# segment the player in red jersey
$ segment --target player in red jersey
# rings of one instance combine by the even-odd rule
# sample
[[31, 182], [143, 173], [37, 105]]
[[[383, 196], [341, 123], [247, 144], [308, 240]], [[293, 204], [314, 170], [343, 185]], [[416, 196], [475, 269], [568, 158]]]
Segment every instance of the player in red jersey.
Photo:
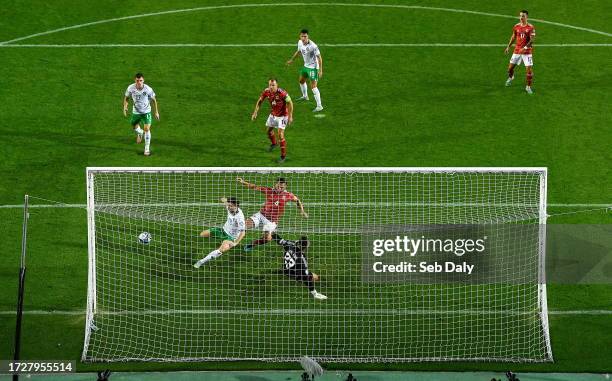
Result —
[[301, 214], [305, 218], [309, 218], [300, 199], [292, 193], [287, 191], [287, 182], [283, 177], [279, 177], [273, 187], [260, 186], [250, 183], [239, 177], [238, 176], [237, 181], [248, 188], [262, 192], [266, 197], [265, 203], [259, 211], [246, 220], [246, 226], [247, 230], [261, 226], [264, 233], [262, 237], [244, 246], [244, 251], [252, 251], [255, 246], [267, 243], [272, 240], [272, 234], [276, 229], [279, 221], [284, 212], [286, 202], [295, 202]]
[[508, 44], [505, 50], [505, 54], [508, 54], [512, 44], [516, 39], [516, 44], [508, 68], [508, 78], [506, 82], [506, 86], [510, 86], [514, 78], [514, 68], [522, 62], [525, 66], [526, 70], [526, 92], [529, 94], [533, 94], [531, 87], [533, 79], [533, 72], [532, 68], [533, 64], [532, 55], [533, 43], [535, 39], [535, 27], [527, 22], [528, 16], [528, 11], [523, 9], [520, 13], [520, 22], [514, 26], [512, 35]]
[[284, 90], [278, 87], [277, 79], [271, 78], [268, 83], [268, 87], [261, 94], [256, 104], [255, 109], [252, 115], [252, 120], [256, 119], [260, 107], [264, 100], [268, 99], [271, 105], [271, 112], [266, 122], [267, 133], [271, 143], [268, 151], [272, 151], [277, 145], [276, 135], [274, 129], [278, 129], [278, 135], [280, 142], [281, 155], [278, 162], [281, 163], [285, 162], [287, 149], [284, 133], [285, 128], [293, 122], [293, 106], [292, 101], [288, 93]]

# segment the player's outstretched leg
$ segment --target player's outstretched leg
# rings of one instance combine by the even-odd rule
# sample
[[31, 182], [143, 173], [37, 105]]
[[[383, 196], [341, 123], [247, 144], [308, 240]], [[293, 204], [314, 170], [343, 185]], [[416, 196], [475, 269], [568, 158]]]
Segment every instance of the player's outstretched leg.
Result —
[[222, 255], [222, 252], [218, 249], [211, 251], [206, 257], [197, 261], [194, 265], [195, 268], [199, 268], [204, 264], [209, 261], [217, 258]]
[[[253, 241], [249, 244], [245, 246], [245, 251], [251, 251], [252, 251], [254, 247], [265, 244], [269, 241], [265, 237], [263, 238], [257, 239]], [[250, 250], [246, 250], [246, 246], [250, 247]]]
[[[199, 260], [194, 264], [194, 267], [197, 268], [201, 267], [204, 263], [221, 255], [221, 252], [217, 249], [208, 254], [206, 257]], [[200, 233], [200, 237], [207, 238], [211, 237], [211, 230], [205, 230]]]
[[149, 156], [150, 154], [150, 146], [151, 136], [150, 125], [145, 124], [144, 127], [144, 142], [145, 140], [144, 154], [145, 156]]
[[[209, 261], [217, 258], [227, 251], [231, 249], [234, 245], [233, 241], [224, 240], [218, 249], [211, 251], [207, 256], [202, 259], [198, 260], [194, 265], [195, 268], [198, 268]], [[206, 238], [205, 232], [200, 235]], [[210, 236], [210, 232], [208, 231], [208, 236]]]
[[250, 252], [251, 251], [257, 246], [265, 244], [272, 240], [272, 236], [271, 233], [266, 231], [262, 237], [262, 238], [254, 240], [249, 244], [245, 245], [243, 250], [246, 252]]

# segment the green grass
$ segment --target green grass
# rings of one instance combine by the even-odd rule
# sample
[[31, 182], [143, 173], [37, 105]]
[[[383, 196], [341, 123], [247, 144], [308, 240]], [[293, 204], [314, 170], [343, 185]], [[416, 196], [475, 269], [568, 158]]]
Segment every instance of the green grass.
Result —
[[[612, 197], [609, 141], [611, 77], [610, 47], [537, 48], [537, 44], [570, 43], [610, 43], [611, 37], [533, 21], [538, 33], [535, 56], [535, 96], [529, 98], [522, 90], [523, 68], [518, 69], [514, 87], [503, 87], [508, 57], [502, 54], [503, 48], [368, 48], [324, 47], [334, 43], [506, 43], [515, 20], [504, 18], [426, 10], [317, 6], [305, 14], [304, 7], [240, 8], [182, 13], [102, 24], [23, 40], [32, 44], [164, 43], [296, 43], [299, 28], [310, 27], [313, 40], [320, 44], [325, 61], [325, 76], [320, 84], [326, 117], [318, 120], [309, 113], [314, 104], [296, 104], [295, 122], [287, 131], [289, 154], [286, 166], [545, 166], [549, 168], [548, 203], [611, 203]], [[264, 110], [256, 122], [249, 121], [254, 102], [271, 74], [295, 98], [299, 92], [296, 82], [298, 65], [288, 69], [283, 65], [294, 49], [290, 47], [265, 48], [0, 48], [0, 98], [4, 101], [0, 118], [0, 204], [21, 204], [24, 193], [70, 203], [85, 201], [85, 166], [273, 166], [276, 155], [265, 152]], [[85, 306], [87, 249], [85, 213], [78, 209], [32, 209], [25, 305], [27, 310], [82, 310]], [[176, 1], [171, 4], [113, 1], [93, 7], [83, 2], [14, 1], [7, 5], [0, 29], [0, 41], [75, 24], [123, 16], [204, 5], [194, 1]], [[551, 315], [550, 320], [555, 364], [518, 364], [517, 370], [610, 372], [611, 324], [609, 315]], [[26, 315], [24, 319], [23, 358], [79, 358], [83, 339], [84, 317], [68, 315]], [[121, 112], [121, 98], [135, 71], [141, 71], [159, 96], [162, 120], [153, 124], [152, 157], [143, 157]], [[5, 237], [0, 252], [0, 310], [14, 310], [22, 213], [17, 209], [0, 209], [0, 228]], [[610, 2], [582, 1], [579, 13], [574, 5], [542, 0], [529, 3], [531, 17], [609, 32]], [[612, 289], [609, 285], [550, 285], [548, 306], [553, 310], [612, 310]], [[148, 364], [112, 364], [115, 369], [185, 369], [285, 367], [289, 364], [236, 363]], [[517, 4], [473, 1], [451, 2], [440, 0], [415, 4], [515, 15]], [[507, 365], [494, 363], [362, 364], [362, 367], [384, 369], [505, 369]], [[611, 223], [611, 213], [600, 211], [551, 217], [550, 223]], [[10, 358], [14, 317], [0, 314], [0, 346], [0, 358]], [[548, 209], [552, 214], [580, 211], [564, 207]], [[97, 365], [79, 364], [79, 370], [94, 370]]]
[[[78, 209], [33, 209], [30, 221], [30, 231], [27, 288], [25, 305], [27, 310], [82, 310], [85, 304], [86, 270], [87, 263], [86, 252], [85, 211]], [[607, 371], [607, 337], [604, 333], [609, 325], [609, 317], [594, 315], [550, 315], [551, 333], [556, 363], [552, 364], [517, 365], [515, 369], [554, 371]], [[24, 319], [23, 352], [24, 358], [79, 358], [82, 347], [84, 315], [26, 315]], [[269, 295], [259, 301], [272, 305], [280, 301], [268, 299], [280, 289], [289, 292], [286, 296], [311, 302], [301, 287], [280, 279], [271, 272], [277, 266], [272, 249], [268, 247], [267, 254], [260, 253], [253, 259], [238, 253], [234, 256], [222, 259], [214, 266], [226, 266], [228, 262], [236, 263], [235, 267], [249, 276], [267, 280], [263, 289], [253, 287], [252, 291]], [[550, 285], [549, 290], [549, 308], [554, 311], [571, 310], [592, 310], [609, 309], [610, 285]], [[126, 365], [116, 364], [110, 365], [116, 369], [230, 369], [289, 366], [248, 362], [234, 363], [220, 363]], [[5, 293], [1, 299], [2, 310], [14, 309], [16, 290], [17, 255], [3, 258], [1, 267]], [[491, 363], [461, 363], [457, 364], [438, 363], [434, 364], [420, 364], [386, 365], [384, 369], [486, 369], [503, 370], [507, 365]], [[18, 238], [21, 210], [2, 210], [3, 221], [14, 221], [10, 234]], [[14, 316], [1, 315], [2, 331], [10, 338], [14, 325]], [[7, 357], [10, 353], [10, 339], [1, 349]], [[95, 365], [79, 364], [79, 370], [96, 369]], [[18, 252], [18, 245], [16, 241], [7, 251], [14, 253]], [[317, 270], [328, 273], [334, 270], [317, 267]], [[252, 270], [251, 263], [258, 263], [257, 270]], [[577, 343], [575, 333], [580, 332], [581, 338]], [[345, 368], [342, 363], [330, 367]], [[383, 369], [370, 363], [367, 367]], [[200, 324], [201, 330], [206, 324]]]

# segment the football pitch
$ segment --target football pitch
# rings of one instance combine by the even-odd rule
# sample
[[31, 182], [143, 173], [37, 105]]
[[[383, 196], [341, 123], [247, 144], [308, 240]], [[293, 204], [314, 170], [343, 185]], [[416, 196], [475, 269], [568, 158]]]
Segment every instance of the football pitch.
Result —
[[[534, 96], [524, 92], [524, 68], [519, 66], [513, 86], [504, 87], [508, 57], [502, 53], [517, 19], [519, 5], [500, 1], [361, 2], [348, 3], [293, 3], [271, 4], [243, 1], [229, 3], [185, 1], [155, 3], [110, 1], [93, 8], [83, 2], [9, 2], [0, 29], [0, 64], [2, 109], [0, 121], [0, 231], [4, 232], [0, 258], [0, 359], [11, 358], [20, 248], [23, 194], [36, 195], [30, 215], [22, 354], [23, 359], [80, 359], [83, 344], [87, 280], [87, 233], [85, 173], [86, 166], [275, 167], [278, 151], [269, 153], [264, 124], [269, 105], [265, 103], [256, 122], [249, 119], [257, 98], [273, 75], [295, 100], [299, 95], [297, 78], [301, 60], [286, 68], [285, 62], [295, 50], [299, 29], [306, 27], [323, 54], [325, 73], [319, 84], [325, 111], [313, 115], [314, 102], [295, 103], [294, 123], [287, 128], [287, 166], [298, 167], [470, 167], [548, 167], [549, 224], [612, 224], [612, 172], [611, 129], [612, 57], [611, 3], [591, 0], [579, 6], [546, 0], [531, 2], [529, 12], [537, 31], [534, 56]], [[567, 372], [612, 372], [612, 288], [611, 284], [567, 285], [551, 284], [548, 288], [549, 317], [554, 363], [511, 365], [516, 370]], [[147, 83], [156, 90], [162, 120], [152, 122], [151, 157], [144, 157], [120, 105], [125, 90], [139, 70]], [[285, 295], [266, 298], [266, 307], [283, 306], [285, 298], [308, 298], [303, 286], [278, 281], [272, 246], [257, 251], [257, 267], [243, 252], [222, 261], [235, 261], [235, 271], [244, 271], [249, 296], [272, 295], [276, 288], [287, 287]], [[118, 370], [272, 369], [294, 367], [291, 363], [234, 362], [104, 364]], [[410, 370], [505, 370], [509, 364], [491, 362], [350, 364], [350, 368]], [[98, 369], [96, 364], [77, 364], [80, 371]], [[216, 347], [214, 337], [197, 345]], [[325, 364], [329, 368], [347, 368], [347, 364]], [[205, 284], [214, 289], [215, 279], [205, 279]], [[319, 241], [334, 239], [334, 235], [315, 237]], [[409, 345], [401, 339], [392, 345]], [[206, 326], [208, 316], [198, 316]]]

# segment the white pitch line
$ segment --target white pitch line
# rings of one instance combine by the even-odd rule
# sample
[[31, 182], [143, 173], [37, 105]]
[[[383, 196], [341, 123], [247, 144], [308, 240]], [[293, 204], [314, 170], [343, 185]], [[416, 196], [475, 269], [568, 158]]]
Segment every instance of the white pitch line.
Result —
[[[28, 207], [29, 209], [36, 208], [46, 209], [47, 208], [51, 209], [52, 208], [85, 208], [87, 204], [30, 204]], [[10, 209], [23, 208], [23, 204], [14, 204], [10, 205], [0, 205], [0, 209]]]
[[[141, 18], [155, 16], [201, 11], [238, 8], [285, 7], [306, 7], [320, 6], [343, 7], [357, 7], [378, 8], [401, 9], [426, 10], [471, 14], [483, 16], [498, 17], [516, 19], [518, 17], [514, 16], [492, 13], [450, 8], [420, 6], [412, 5], [369, 4], [333, 3], [262, 3], [260, 4], [241, 4], [217, 6], [212, 6], [178, 9], [113, 18], [69, 26], [37, 33], [0, 42], [0, 45], [7, 45], [12, 43], [50, 34], [96, 25], [114, 22]], [[597, 30], [588, 28], [534, 18], [529, 19], [543, 24], [548, 24], [566, 28], [584, 31], [605, 36], [612, 37], [612, 33]]]
[[[348, 206], [412, 206], [445, 207], [509, 207], [536, 207], [539, 205], [521, 204], [494, 204], [472, 203], [452, 203], [448, 204], [440, 203], [372, 203], [365, 202], [345, 203], [325, 203], [314, 202], [304, 204], [311, 207], [316, 206], [335, 206], [339, 207]], [[98, 205], [98, 207], [190, 207], [219, 206], [219, 203], [178, 203], [176, 204], [116, 204]], [[546, 206], [556, 208], [612, 208], [612, 204], [600, 203], [551, 203]], [[31, 209], [39, 208], [41, 209], [68, 208], [86, 208], [87, 204], [80, 204], [73, 203], [69, 204], [31, 204], [27, 207]], [[0, 205], [0, 209], [19, 209], [23, 208], [23, 204], [9, 204], [5, 205]], [[249, 206], [261, 206], [263, 203], [251, 203], [245, 202], [240, 205]]]
[[[440, 314], [450, 315], [465, 314], [481, 315], [496, 314], [537, 314], [537, 311], [510, 312], [506, 310], [495, 311], [479, 310], [458, 310], [454, 311], [442, 310], [426, 310], [392, 309], [373, 310], [361, 309], [326, 309], [322, 310], [298, 309], [247, 309], [245, 310], [145, 310], [102, 312], [95, 313], [98, 315], [119, 316], [142, 315], [173, 315], [177, 314], [196, 315], [247, 315], [251, 314], [262, 315], [312, 315], [316, 316], [337, 315], [348, 315], [352, 314], [359, 315], [417, 315]], [[550, 315], [558, 316], [573, 315], [612, 315], [612, 310], [555, 310], [547, 312]], [[26, 315], [61, 315], [76, 316], [87, 315], [85, 310], [29, 310], [22, 313]], [[15, 315], [16, 311], [0, 311], [0, 316]]]
[[[187, 43], [177, 43], [173, 44], [18, 44], [4, 45], [0, 44], [0, 48], [249, 48], [282, 47], [292, 47], [296, 44], [282, 43], [226, 44]], [[490, 44], [478, 43], [474, 44], [456, 43], [355, 43], [337, 44], [330, 43], [326, 44], [319, 44], [319, 46], [337, 48], [366, 47], [388, 47], [392, 48], [413, 47], [479, 47], [486, 48], [493, 47], [498, 48], [505, 47], [507, 44]], [[568, 44], [556, 43], [558, 44], [538, 44], [537, 47], [560, 47], [564, 48], [583, 47], [612, 47], [612, 43], [590, 43]]]

